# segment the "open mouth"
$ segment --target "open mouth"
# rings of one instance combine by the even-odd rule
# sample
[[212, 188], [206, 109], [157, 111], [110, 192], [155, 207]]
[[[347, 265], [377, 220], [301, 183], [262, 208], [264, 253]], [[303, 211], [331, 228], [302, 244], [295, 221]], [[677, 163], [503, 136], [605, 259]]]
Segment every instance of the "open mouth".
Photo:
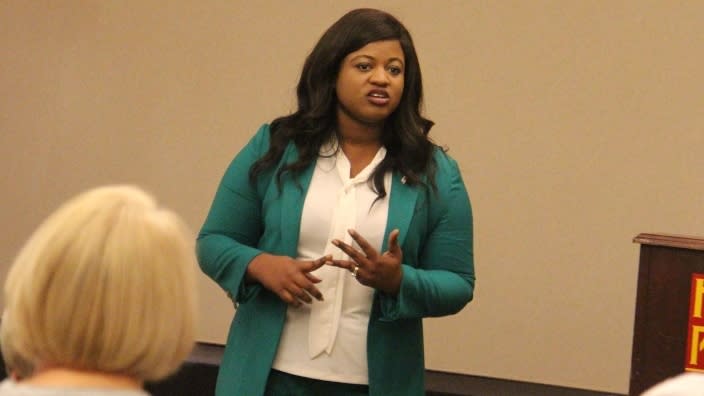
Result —
[[383, 91], [371, 91], [367, 96], [369, 101], [372, 103], [376, 105], [383, 105], [387, 104], [390, 100], [390, 99], [387, 93]]

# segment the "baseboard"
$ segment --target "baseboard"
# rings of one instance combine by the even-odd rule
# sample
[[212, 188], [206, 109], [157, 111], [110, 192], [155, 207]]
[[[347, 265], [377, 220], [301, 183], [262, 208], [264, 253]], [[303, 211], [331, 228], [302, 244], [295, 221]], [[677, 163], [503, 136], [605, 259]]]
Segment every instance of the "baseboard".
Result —
[[625, 396], [620, 394], [591, 390], [511, 380], [472, 375], [451, 373], [432, 370], [426, 370], [426, 396]]

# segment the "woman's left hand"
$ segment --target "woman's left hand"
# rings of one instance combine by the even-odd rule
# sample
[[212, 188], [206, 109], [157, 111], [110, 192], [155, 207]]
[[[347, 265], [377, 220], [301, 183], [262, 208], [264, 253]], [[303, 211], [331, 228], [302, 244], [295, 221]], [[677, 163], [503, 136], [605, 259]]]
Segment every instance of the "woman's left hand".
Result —
[[349, 256], [351, 260], [332, 260], [332, 265], [349, 270], [361, 284], [378, 289], [390, 295], [396, 295], [400, 287], [403, 273], [401, 264], [403, 256], [402, 250], [398, 242], [399, 230], [395, 229], [389, 235], [388, 250], [381, 254], [375, 249], [359, 234], [353, 230], [347, 231], [363, 251], [360, 251], [337, 239], [332, 240], [333, 244]]

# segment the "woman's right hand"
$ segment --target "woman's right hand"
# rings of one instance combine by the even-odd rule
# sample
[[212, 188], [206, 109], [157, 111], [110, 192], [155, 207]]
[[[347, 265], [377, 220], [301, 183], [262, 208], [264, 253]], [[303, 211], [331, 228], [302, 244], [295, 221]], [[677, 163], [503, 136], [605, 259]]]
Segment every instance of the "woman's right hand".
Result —
[[258, 282], [276, 294], [285, 302], [294, 307], [298, 307], [303, 303], [312, 304], [312, 297], [320, 301], [324, 300], [323, 295], [314, 284], [322, 281], [310, 273], [333, 259], [330, 254], [311, 261], [296, 260], [287, 256], [281, 256], [264, 253], [254, 258], [248, 266], [246, 274], [248, 280]]

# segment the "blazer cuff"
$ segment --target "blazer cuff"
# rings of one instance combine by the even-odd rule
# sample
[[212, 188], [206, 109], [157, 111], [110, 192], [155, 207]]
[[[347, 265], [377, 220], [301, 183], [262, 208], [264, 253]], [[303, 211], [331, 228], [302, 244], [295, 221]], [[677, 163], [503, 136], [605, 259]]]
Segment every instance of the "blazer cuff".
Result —
[[237, 287], [236, 299], [233, 301], [236, 305], [240, 303], [245, 303], [251, 299], [257, 294], [258, 294], [262, 287], [260, 283], [247, 283], [246, 278], [246, 272], [249, 265], [254, 258], [263, 253], [262, 251], [254, 248], [248, 247], [246, 252], [244, 253], [247, 264], [240, 276], [239, 283]]
[[402, 307], [404, 306], [405, 296], [408, 291], [407, 276], [412, 272], [416, 271], [416, 269], [408, 265], [402, 264], [403, 268], [403, 276], [398, 294], [395, 297], [379, 291], [381, 314], [379, 320], [388, 322], [397, 320], [402, 317]]

